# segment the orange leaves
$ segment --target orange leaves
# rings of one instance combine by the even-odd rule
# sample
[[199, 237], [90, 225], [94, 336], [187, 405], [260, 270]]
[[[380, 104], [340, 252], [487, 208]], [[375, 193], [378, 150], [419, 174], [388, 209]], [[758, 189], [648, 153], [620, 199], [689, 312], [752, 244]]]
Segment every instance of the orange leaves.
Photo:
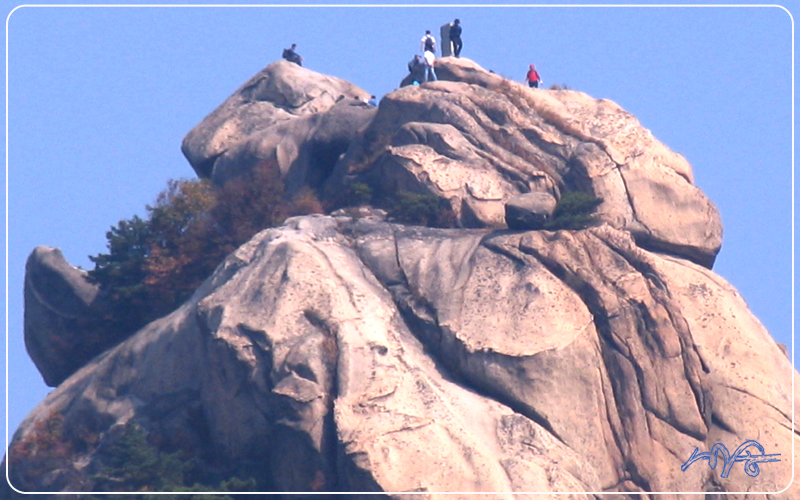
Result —
[[246, 175], [229, 181], [223, 187], [216, 187], [206, 180], [171, 180], [165, 190], [159, 194], [154, 205], [147, 207], [149, 219], [143, 220], [135, 216], [127, 221], [122, 221], [107, 234], [109, 253], [90, 258], [96, 264], [90, 275], [104, 290], [111, 303], [111, 308], [105, 320], [112, 332], [126, 336], [145, 324], [174, 310], [209, 276], [226, 255], [264, 229], [278, 225], [288, 216], [323, 212], [323, 208], [311, 189], [304, 188], [291, 200], [287, 200], [284, 184], [278, 167], [273, 163], [263, 162]]
[[9, 450], [9, 466], [14, 476], [22, 480], [25, 485], [31, 484], [45, 474], [55, 469], [68, 467], [68, 458], [73, 452], [71, 443], [63, 438], [62, 431], [64, 419], [63, 415], [57, 412], [52, 412], [47, 416], [35, 422], [24, 438], [13, 443]]
[[280, 208], [284, 202], [285, 188], [277, 165], [263, 162], [248, 174], [228, 182], [216, 192], [217, 202], [210, 215], [219, 225], [233, 246], [237, 247], [247, 241], [260, 231], [266, 228], [275, 226], [284, 220], [280, 217]]

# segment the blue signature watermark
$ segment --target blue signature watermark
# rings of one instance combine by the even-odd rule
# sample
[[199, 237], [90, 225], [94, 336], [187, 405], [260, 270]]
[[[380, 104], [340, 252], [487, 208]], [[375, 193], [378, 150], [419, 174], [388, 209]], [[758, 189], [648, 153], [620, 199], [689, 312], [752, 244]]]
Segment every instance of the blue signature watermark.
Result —
[[[682, 465], [681, 470], [684, 471], [693, 463], [699, 460], [707, 460], [709, 465], [712, 469], [716, 469], [718, 456], [722, 454], [723, 460], [723, 467], [721, 477], [727, 478], [732, 468], [736, 462], [745, 462], [744, 467], [745, 472], [752, 477], [759, 476], [760, 470], [757, 463], [777, 462], [781, 460], [778, 458], [781, 454], [765, 454], [764, 447], [754, 440], [748, 440], [740, 445], [736, 450], [732, 456], [724, 445], [720, 443], [714, 444], [710, 451], [706, 452], [698, 453], [699, 448], [696, 448], [689, 459]], [[752, 454], [750, 448], [756, 448], [761, 454]]]

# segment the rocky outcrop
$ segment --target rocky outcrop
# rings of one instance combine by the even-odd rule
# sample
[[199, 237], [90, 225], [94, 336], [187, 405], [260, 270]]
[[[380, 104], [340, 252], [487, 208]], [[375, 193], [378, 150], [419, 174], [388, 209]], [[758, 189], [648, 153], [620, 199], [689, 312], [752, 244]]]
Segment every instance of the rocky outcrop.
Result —
[[[90, 472], [100, 467], [104, 440], [120, 423], [137, 422], [168, 449], [203, 450], [226, 461], [256, 462], [274, 488], [281, 491], [486, 491], [501, 499], [511, 492], [657, 491], [668, 492], [750, 491], [779, 492], [792, 478], [792, 366], [733, 288], [712, 272], [685, 259], [640, 250], [628, 233], [606, 225], [582, 231], [491, 232], [486, 230], [442, 230], [394, 225], [370, 218], [313, 216], [291, 219], [285, 227], [264, 231], [229, 257], [185, 305], [88, 364], [53, 391], [19, 428], [12, 444], [28, 441], [42, 419], [61, 414], [66, 435], [95, 435], [95, 444], [74, 445], [70, 469], [49, 478], [49, 492], [92, 483]], [[768, 454], [780, 454], [781, 462], [762, 463], [757, 478], [746, 475], [739, 462], [726, 478], [702, 461], [680, 470], [695, 448], [705, 451], [719, 441], [732, 450], [747, 439], [757, 439]], [[12, 460], [10, 477], [17, 488], [42, 489], [41, 479], [27, 484]], [[773, 494], [771, 498], [799, 498], [795, 489]]]
[[383, 97], [378, 114], [365, 131], [363, 140], [356, 141], [338, 165], [328, 185], [330, 194], [353, 182], [365, 182], [377, 191], [388, 194], [401, 190], [434, 194], [449, 201], [462, 227], [504, 227], [504, 205], [515, 195], [530, 192], [547, 192], [558, 198], [564, 191], [582, 191], [605, 199], [598, 216], [612, 226], [630, 232], [641, 246], [685, 257], [710, 268], [721, 245], [722, 227], [716, 207], [693, 183], [692, 168], [686, 160], [660, 143], [630, 114], [611, 101], [595, 99], [576, 91], [531, 89], [488, 72], [468, 59], [442, 58], [435, 63], [441, 81], [405, 87]]
[[[693, 185], [691, 166], [614, 103], [571, 91], [529, 89], [486, 71], [467, 59], [442, 58], [435, 63], [441, 81], [397, 90], [384, 97], [378, 110], [362, 104], [367, 94], [347, 83], [283, 62], [267, 66], [185, 137], [182, 149], [199, 175], [223, 184], [261, 162], [277, 162], [290, 193], [304, 187], [323, 188], [329, 202], [357, 192], [371, 196], [375, 206], [401, 191], [432, 194], [449, 203], [462, 229], [436, 229], [387, 223], [387, 211], [369, 206], [343, 208], [330, 216], [299, 217], [261, 233], [232, 253], [181, 308], [101, 352], [85, 348], [98, 343], [87, 321], [103, 296], [55, 250], [39, 247], [29, 259], [26, 280], [26, 343], [47, 381], [59, 384], [16, 430], [8, 455], [10, 483], [24, 491], [90, 491], [121, 483], [116, 452], [130, 429], [140, 429], [164, 457], [187, 457], [203, 478], [252, 477], [263, 491], [377, 491], [401, 499], [407, 491], [445, 498], [437, 492], [485, 492], [492, 498], [512, 498], [511, 492], [569, 493], [582, 499], [598, 492], [738, 493], [737, 498], [800, 499], [797, 487], [790, 487], [797, 434], [792, 430], [794, 367], [735, 290], [709, 269], [722, 242], [717, 208]], [[595, 228], [570, 231], [536, 231], [570, 190], [602, 197]], [[686, 467], [690, 456], [723, 444], [731, 452], [750, 439], [781, 461], [711, 466], [702, 460]]]
[[290, 190], [296, 190], [305, 185], [318, 185], [328, 174], [351, 141], [374, 115], [376, 109], [366, 104], [371, 94], [346, 81], [316, 73], [287, 61], [279, 61], [271, 64], [254, 76], [191, 131], [183, 140], [182, 151], [200, 178], [210, 178], [220, 185], [250, 170], [262, 162], [277, 163]]
[[109, 347], [110, 343], [96, 349], [90, 346], [92, 319], [97, 308], [99, 288], [87, 280], [87, 273], [70, 265], [59, 249], [39, 246], [30, 255], [27, 262], [24, 289], [25, 310], [24, 315], [25, 344], [29, 355], [42, 375], [47, 386], [56, 386], [100, 352]]
[[279, 165], [290, 195], [309, 185], [315, 191], [326, 185], [326, 197], [336, 203], [346, 203], [351, 184], [364, 181], [385, 200], [398, 190], [433, 194], [449, 201], [461, 227], [506, 227], [504, 207], [511, 197], [530, 192], [546, 192], [557, 198], [565, 191], [582, 191], [603, 198], [599, 217], [615, 227], [631, 232], [641, 246], [686, 257], [710, 268], [721, 245], [722, 227], [717, 209], [694, 184], [689, 162], [660, 143], [631, 115], [609, 100], [597, 100], [579, 92], [531, 89], [487, 71], [466, 58], [445, 58], [435, 61], [440, 81], [401, 89], [384, 97], [379, 110], [367, 105], [368, 93], [342, 80], [325, 76], [285, 61], [273, 63], [252, 78], [185, 137], [182, 150], [198, 174], [223, 184], [265, 162]]
[[556, 199], [548, 193], [540, 192], [532, 192], [518, 195], [510, 199], [505, 205], [505, 218], [507, 226], [511, 229], [519, 230], [538, 229], [544, 228], [547, 221], [551, 219], [557, 205]]

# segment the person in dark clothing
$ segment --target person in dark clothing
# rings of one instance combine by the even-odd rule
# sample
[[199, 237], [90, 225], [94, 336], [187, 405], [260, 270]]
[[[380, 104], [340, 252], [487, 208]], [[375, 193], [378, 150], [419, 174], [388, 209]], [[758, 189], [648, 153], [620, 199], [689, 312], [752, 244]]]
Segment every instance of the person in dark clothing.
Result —
[[449, 38], [453, 48], [453, 55], [456, 57], [460, 57], [460, 53], [462, 49], [463, 45], [461, 38], [462, 29], [459, 19], [455, 19], [453, 23], [450, 25], [449, 34]]
[[409, 73], [414, 73], [414, 72], [419, 70], [419, 65], [422, 64], [421, 56], [419, 55], [415, 55], [413, 59], [408, 63], [408, 67]]
[[408, 67], [409, 73], [416, 81], [421, 82], [425, 71], [424, 61], [420, 55], [415, 55], [413, 59], [408, 63]]
[[541, 79], [533, 64], [529, 65], [529, 70], [526, 75], [526, 81], [529, 87], [534, 88], [538, 88], [540, 84]]
[[426, 30], [425, 35], [421, 40], [421, 52], [429, 51], [435, 54], [436, 50], [436, 43], [435, 39], [431, 34], [430, 30]]
[[283, 50], [282, 57], [288, 61], [295, 63], [300, 66], [302, 66], [302, 61], [303, 59], [296, 51], [297, 44], [292, 44], [291, 48]]

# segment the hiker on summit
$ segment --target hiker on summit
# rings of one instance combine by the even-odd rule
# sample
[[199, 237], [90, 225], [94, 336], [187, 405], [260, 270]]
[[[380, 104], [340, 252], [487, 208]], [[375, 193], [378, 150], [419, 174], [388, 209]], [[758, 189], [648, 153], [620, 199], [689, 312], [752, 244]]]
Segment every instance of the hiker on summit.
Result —
[[422, 59], [420, 55], [415, 55], [413, 59], [408, 63], [408, 67], [409, 73], [414, 73], [414, 72], [419, 70], [419, 65], [423, 64]]
[[288, 61], [295, 63], [300, 66], [302, 66], [302, 62], [303, 58], [296, 51], [297, 44], [292, 44], [290, 48], [283, 50], [282, 57]]
[[423, 83], [429, 82], [429, 76], [432, 81], [437, 81], [437, 77], [434, 70], [434, 66], [435, 56], [432, 51], [426, 50], [423, 56], [424, 72], [423, 79]]
[[459, 19], [455, 19], [453, 23], [450, 25], [449, 34], [449, 39], [452, 45], [453, 49], [453, 55], [456, 57], [460, 57], [460, 53], [462, 49], [463, 45], [461, 38], [462, 29]]
[[435, 56], [436, 49], [436, 43], [435, 39], [431, 34], [430, 30], [426, 30], [425, 35], [421, 40], [421, 52], [431, 51]]
[[531, 64], [528, 71], [526, 75], [526, 81], [529, 87], [534, 88], [538, 88], [541, 82], [541, 78], [535, 68], [535, 65]]
[[425, 70], [425, 65], [421, 55], [415, 55], [413, 59], [409, 61], [408, 66], [409, 74], [413, 77], [414, 81], [418, 82], [422, 81]]

